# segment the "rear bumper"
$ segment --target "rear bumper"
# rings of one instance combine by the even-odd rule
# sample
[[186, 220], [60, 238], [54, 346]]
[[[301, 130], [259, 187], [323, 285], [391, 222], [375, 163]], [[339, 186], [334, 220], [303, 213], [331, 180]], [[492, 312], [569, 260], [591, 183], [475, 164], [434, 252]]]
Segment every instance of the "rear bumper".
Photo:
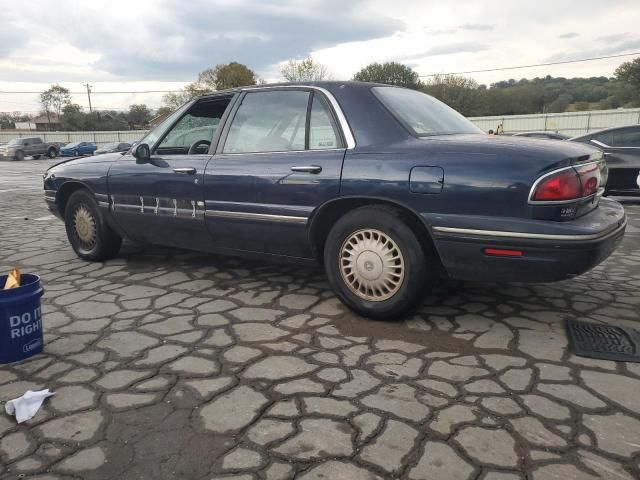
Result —
[[[547, 232], [540, 232], [540, 221], [535, 221], [533, 232], [477, 229], [449, 227], [432, 227], [434, 241], [445, 269], [450, 277], [462, 280], [500, 282], [552, 282], [579, 275], [591, 269], [606, 259], [616, 248], [623, 238], [626, 226], [626, 218], [622, 206], [605, 198], [598, 209], [573, 222], [543, 222], [548, 224]], [[523, 251], [522, 257], [502, 257], [485, 255], [484, 248], [496, 248]], [[573, 233], [567, 223], [575, 223]]]

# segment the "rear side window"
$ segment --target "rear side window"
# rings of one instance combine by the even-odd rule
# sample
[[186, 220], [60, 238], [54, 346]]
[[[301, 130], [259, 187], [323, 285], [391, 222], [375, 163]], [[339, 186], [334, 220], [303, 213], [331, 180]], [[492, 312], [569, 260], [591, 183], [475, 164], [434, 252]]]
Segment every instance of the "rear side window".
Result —
[[452, 134], [474, 134], [483, 133], [481, 130], [463, 116], [445, 104], [426, 94], [413, 90], [395, 87], [373, 87], [372, 90], [374, 94], [402, 125], [403, 124], [413, 135], [421, 137]]
[[597, 134], [592, 137], [593, 140], [600, 142], [608, 146], [612, 146], [612, 133], [610, 132], [605, 132], [603, 133]]
[[612, 137], [612, 141], [611, 145], [615, 147], [636, 147], [640, 148], [640, 129], [636, 129], [634, 130], [622, 131], [617, 133], [613, 133]]
[[312, 106], [310, 115], [309, 132], [309, 149], [314, 150], [338, 148], [339, 143], [336, 130], [330, 110], [324, 99], [320, 95], [314, 94], [312, 102]]

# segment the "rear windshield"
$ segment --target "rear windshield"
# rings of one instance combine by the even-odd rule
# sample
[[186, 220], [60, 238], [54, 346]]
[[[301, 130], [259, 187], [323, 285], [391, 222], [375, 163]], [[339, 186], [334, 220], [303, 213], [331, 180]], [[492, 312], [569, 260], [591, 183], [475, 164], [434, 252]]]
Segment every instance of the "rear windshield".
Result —
[[463, 116], [445, 104], [428, 95], [417, 91], [394, 87], [372, 87], [374, 94], [395, 117], [399, 121], [415, 135], [421, 137], [437, 135], [458, 134], [474, 134], [483, 133], [481, 130]]

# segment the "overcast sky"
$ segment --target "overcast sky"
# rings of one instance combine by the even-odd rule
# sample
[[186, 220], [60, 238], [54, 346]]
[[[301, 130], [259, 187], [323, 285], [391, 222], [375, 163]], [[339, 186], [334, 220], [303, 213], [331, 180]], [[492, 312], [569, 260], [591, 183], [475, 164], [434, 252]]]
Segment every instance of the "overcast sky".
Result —
[[[640, 51], [640, 0], [548, 0], [528, 1], [442, 0], [261, 0], [127, 0], [48, 0], [0, 0], [0, 90], [42, 91], [57, 82], [75, 92], [84, 90], [83, 83], [91, 82], [94, 91], [176, 90], [196, 78], [198, 72], [215, 64], [236, 61], [246, 64], [267, 81], [279, 80], [279, 64], [289, 59], [310, 55], [327, 66], [334, 79], [347, 79], [369, 62], [401, 61], [422, 74], [444, 73], [549, 62]], [[550, 75], [567, 77], [609, 75], [628, 57], [574, 64], [467, 75], [485, 84], [505, 79]], [[163, 94], [133, 94], [101, 95], [96, 93], [91, 97], [95, 108], [125, 109], [131, 103], [145, 102], [156, 108]], [[38, 111], [37, 94], [0, 94], [0, 111]], [[75, 95], [73, 101], [87, 107], [87, 95]]]

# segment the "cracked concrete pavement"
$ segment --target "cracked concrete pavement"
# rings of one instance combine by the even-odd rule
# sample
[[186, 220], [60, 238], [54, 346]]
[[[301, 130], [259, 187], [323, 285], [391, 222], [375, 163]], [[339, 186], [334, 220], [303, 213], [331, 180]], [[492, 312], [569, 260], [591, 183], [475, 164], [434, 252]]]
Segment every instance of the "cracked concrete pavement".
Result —
[[32, 420], [20, 425], [3, 413], [0, 417], [0, 478], [69, 479], [300, 479], [369, 480], [378, 478], [515, 480], [632, 479], [640, 477], [640, 364], [586, 359], [569, 354], [563, 324], [564, 317], [640, 328], [640, 205], [628, 203], [629, 229], [621, 247], [609, 260], [585, 276], [551, 285], [443, 283], [411, 320], [392, 323], [366, 321], [345, 310], [330, 290], [321, 269], [269, 263], [154, 247], [127, 245], [114, 261], [92, 264], [79, 261], [68, 246], [62, 223], [48, 215], [40, 188], [40, 174], [52, 161], [0, 162], [0, 272], [16, 266], [41, 275], [46, 292], [42, 302], [46, 352], [23, 362], [0, 366], [0, 404], [31, 389], [49, 388], [57, 392]]

